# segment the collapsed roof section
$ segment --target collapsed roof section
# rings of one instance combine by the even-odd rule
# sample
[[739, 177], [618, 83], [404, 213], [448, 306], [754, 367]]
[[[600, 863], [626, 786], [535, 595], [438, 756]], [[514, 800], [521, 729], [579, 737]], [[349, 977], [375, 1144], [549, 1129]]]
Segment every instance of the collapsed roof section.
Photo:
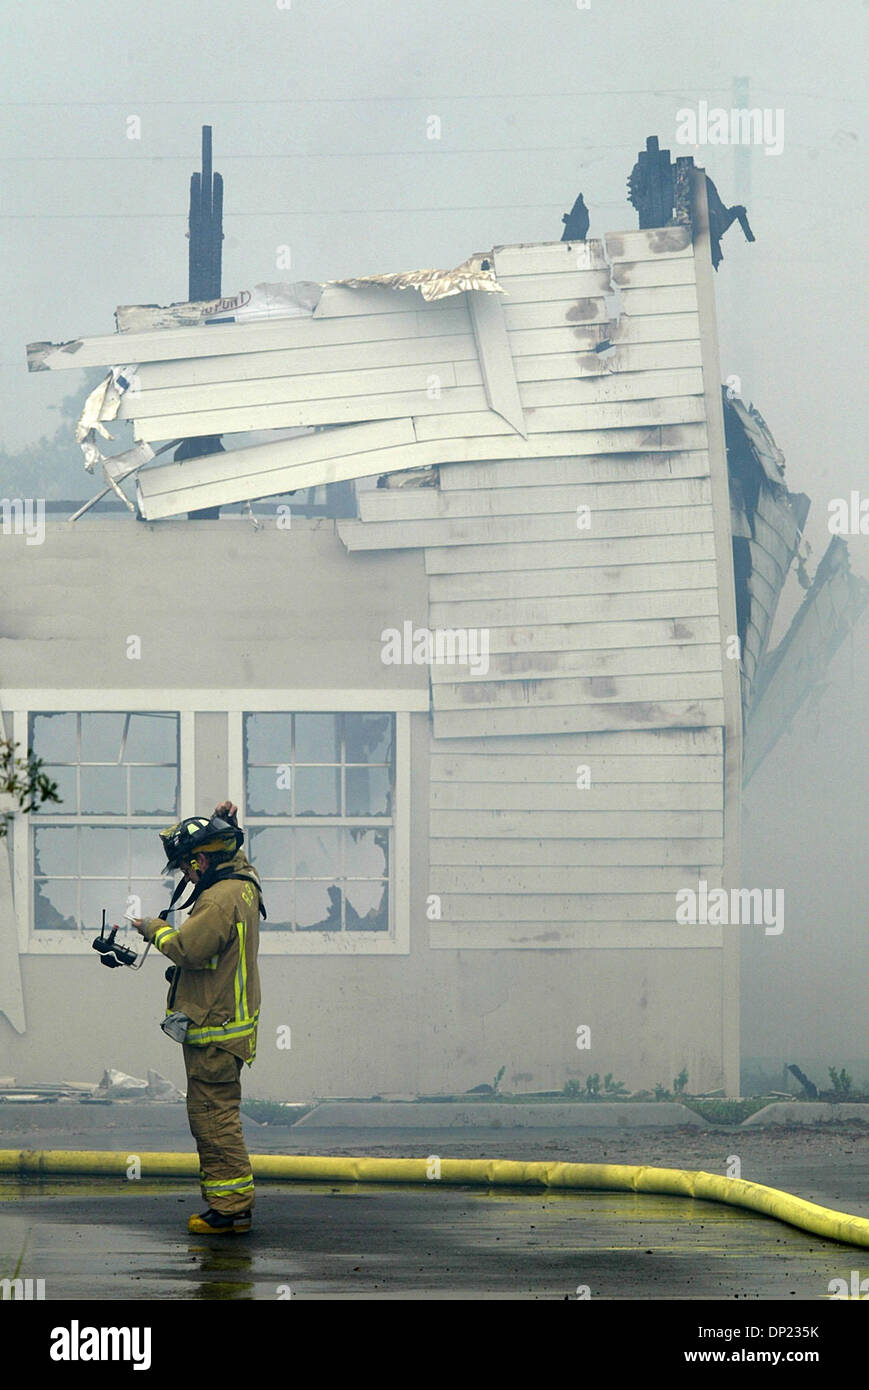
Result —
[[691, 228], [679, 226], [612, 236], [603, 241], [507, 246], [472, 258], [454, 272], [420, 272], [278, 291], [272, 286], [259, 297], [263, 313], [286, 308], [286, 316], [244, 321], [248, 304], [210, 306], [224, 321], [194, 321], [197, 306], [119, 312], [119, 322], [136, 330], [59, 345], [33, 344], [29, 356], [31, 371], [114, 364], [111, 384], [93, 393], [79, 429], [83, 444], [99, 453], [96, 439], [108, 419], [130, 419], [140, 446], [193, 437], [242, 435], [250, 431], [304, 431], [298, 435], [175, 463], [153, 465], [138, 473], [138, 507], [143, 518], [153, 520], [327, 483], [472, 458], [516, 457], [568, 452], [581, 432], [585, 451], [595, 450], [594, 431], [622, 428], [626, 447], [697, 447], [705, 446]]

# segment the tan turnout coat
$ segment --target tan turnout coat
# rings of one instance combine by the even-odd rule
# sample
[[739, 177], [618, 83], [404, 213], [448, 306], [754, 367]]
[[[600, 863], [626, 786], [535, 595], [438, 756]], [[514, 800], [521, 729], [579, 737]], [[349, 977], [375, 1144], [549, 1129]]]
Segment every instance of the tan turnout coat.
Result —
[[251, 1063], [256, 1053], [256, 1036], [261, 997], [257, 959], [259, 940], [259, 908], [258, 877], [241, 849], [230, 863], [221, 867], [221, 875], [236, 871], [252, 876], [255, 883], [221, 878], [204, 890], [194, 905], [186, 921], [177, 929], [161, 919], [147, 919], [144, 924], [145, 936], [180, 970], [169, 990], [167, 1012], [181, 1012], [191, 1019], [186, 1041], [189, 1045], [206, 1047], [210, 1042]]

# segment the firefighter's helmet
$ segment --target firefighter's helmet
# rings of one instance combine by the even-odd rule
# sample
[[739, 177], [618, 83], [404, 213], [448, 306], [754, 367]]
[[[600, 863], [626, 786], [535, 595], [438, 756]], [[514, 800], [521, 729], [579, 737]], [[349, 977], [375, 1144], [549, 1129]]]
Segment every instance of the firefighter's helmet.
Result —
[[220, 861], [233, 857], [244, 841], [244, 832], [220, 817], [214, 816], [210, 818], [194, 816], [187, 818], [160, 832], [160, 840], [168, 861], [163, 873], [171, 873], [178, 869], [182, 861], [188, 860], [197, 849], [212, 854]]

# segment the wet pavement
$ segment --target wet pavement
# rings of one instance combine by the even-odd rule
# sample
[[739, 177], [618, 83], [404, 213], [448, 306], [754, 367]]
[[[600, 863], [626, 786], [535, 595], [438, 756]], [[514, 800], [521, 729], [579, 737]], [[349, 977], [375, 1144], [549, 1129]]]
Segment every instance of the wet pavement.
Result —
[[849, 1277], [867, 1253], [825, 1241], [747, 1212], [695, 1200], [612, 1193], [538, 1193], [514, 1190], [343, 1184], [260, 1184], [252, 1234], [245, 1237], [193, 1237], [184, 1230], [188, 1214], [201, 1208], [194, 1184], [79, 1180], [62, 1182], [7, 1181], [0, 1184], [0, 1268], [11, 1271], [27, 1241], [19, 1277], [45, 1280], [45, 1300], [244, 1300], [396, 1298], [555, 1299], [821, 1300], [829, 1297], [829, 1280]]
[[[365, 1184], [259, 1182], [253, 1232], [247, 1237], [191, 1237], [185, 1229], [188, 1214], [203, 1209], [195, 1181], [0, 1178], [0, 1277], [11, 1274], [23, 1249], [20, 1277], [45, 1280], [45, 1300], [77, 1300], [485, 1299], [736, 1300], [826, 1301], [831, 1280], [869, 1273], [869, 1251], [835, 1244], [744, 1210], [694, 1200], [641, 1194]], [[738, 1132], [722, 1130], [649, 1132], [479, 1131], [321, 1130], [266, 1127], [244, 1122], [251, 1152], [505, 1158], [649, 1164], [721, 1171], [738, 1156], [744, 1176], [838, 1209], [869, 1216], [869, 1135], [857, 1126], [808, 1131]], [[0, 1147], [191, 1151], [184, 1107], [166, 1107], [156, 1119], [137, 1125], [133, 1113], [104, 1111], [97, 1125], [74, 1112], [62, 1115], [63, 1128], [43, 1110], [36, 1125], [2, 1124]]]

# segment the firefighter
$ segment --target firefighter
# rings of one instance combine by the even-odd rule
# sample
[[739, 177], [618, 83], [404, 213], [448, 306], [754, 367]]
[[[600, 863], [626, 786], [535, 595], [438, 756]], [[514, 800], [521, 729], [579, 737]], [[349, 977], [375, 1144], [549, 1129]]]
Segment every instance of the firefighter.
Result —
[[254, 1061], [261, 991], [257, 965], [260, 915], [266, 916], [258, 877], [241, 849], [245, 836], [236, 823], [237, 807], [227, 800], [216, 807], [213, 817], [189, 817], [159, 834], [167, 859], [166, 873], [180, 870], [184, 875], [173, 897], [172, 906], [189, 883], [193, 891], [182, 907], [192, 909], [180, 929], [167, 924], [166, 917], [133, 920], [133, 927], [172, 961], [166, 1016], [161, 1027], [182, 1045], [187, 1078], [187, 1114], [199, 1154], [201, 1191], [208, 1210], [189, 1219], [188, 1231], [203, 1234], [241, 1234], [250, 1231], [255, 1187], [240, 1122], [241, 1067]]

